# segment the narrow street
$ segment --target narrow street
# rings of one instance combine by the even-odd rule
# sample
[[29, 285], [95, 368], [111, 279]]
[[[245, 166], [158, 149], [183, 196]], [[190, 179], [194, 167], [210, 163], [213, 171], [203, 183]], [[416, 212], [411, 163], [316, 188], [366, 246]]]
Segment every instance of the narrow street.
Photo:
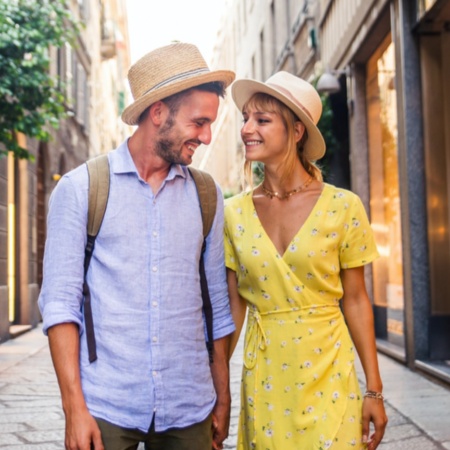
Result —
[[[46, 338], [38, 328], [0, 345], [0, 450], [60, 450], [64, 448], [64, 421], [56, 378], [54, 374]], [[448, 419], [450, 408], [450, 390], [426, 379], [422, 376], [409, 370], [386, 356], [380, 355], [380, 361], [384, 384], [389, 423], [384, 442], [379, 448], [383, 450], [437, 450], [450, 449], [450, 429]], [[230, 434], [223, 448], [230, 450], [236, 448], [242, 345], [242, 340], [231, 361], [231, 384], [233, 401]]]

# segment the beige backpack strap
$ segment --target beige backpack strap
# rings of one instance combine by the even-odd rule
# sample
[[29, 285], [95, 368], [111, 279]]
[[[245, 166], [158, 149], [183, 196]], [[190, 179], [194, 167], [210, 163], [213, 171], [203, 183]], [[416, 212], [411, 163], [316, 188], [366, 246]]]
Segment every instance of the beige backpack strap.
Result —
[[189, 167], [189, 170], [196, 184], [200, 202], [203, 222], [203, 234], [205, 238], [208, 235], [213, 223], [216, 211], [217, 203], [217, 189], [214, 180], [210, 174], [201, 170]]
[[98, 233], [105, 213], [109, 194], [109, 188], [110, 180], [108, 155], [101, 155], [86, 162], [89, 176], [88, 224], [87, 225], [87, 242], [85, 250], [84, 269], [84, 281], [83, 285], [84, 303], [83, 307], [85, 320], [85, 329], [89, 358], [91, 363], [97, 359], [95, 334], [92, 311], [90, 291], [86, 278], [91, 258], [94, 250], [95, 242]]
[[199, 266], [200, 279], [204, 317], [207, 334], [207, 339], [206, 344], [210, 363], [213, 363], [214, 345], [213, 322], [213, 312], [206, 275], [204, 260], [204, 254], [206, 247], [206, 238], [212, 226], [215, 215], [217, 204], [217, 192], [216, 185], [211, 175], [200, 170], [190, 167], [189, 170], [196, 184], [199, 198], [203, 223], [203, 236], [204, 236]]
[[93, 236], [97, 235], [101, 225], [106, 209], [109, 192], [109, 185], [110, 181], [108, 156], [106, 155], [101, 155], [90, 160], [87, 163], [89, 174], [89, 195], [88, 218], [88, 225], [87, 227], [88, 235]]

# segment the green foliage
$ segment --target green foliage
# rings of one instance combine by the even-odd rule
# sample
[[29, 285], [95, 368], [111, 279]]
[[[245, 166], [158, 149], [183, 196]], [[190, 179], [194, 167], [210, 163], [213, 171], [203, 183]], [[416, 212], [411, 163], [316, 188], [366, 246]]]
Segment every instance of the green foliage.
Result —
[[264, 164], [260, 162], [254, 162], [252, 165], [253, 180], [255, 185], [259, 184], [263, 181], [264, 177]]
[[[325, 182], [330, 173], [330, 166], [329, 162], [334, 154], [339, 150], [339, 143], [335, 135], [333, 128], [334, 115], [328, 94], [319, 94], [322, 102], [322, 114], [317, 125], [318, 128], [322, 134], [326, 145], [326, 152], [324, 156], [317, 164], [321, 170]], [[313, 81], [313, 85], [316, 86], [318, 78]]]
[[322, 134], [326, 144], [326, 152], [323, 158], [317, 164], [321, 169], [324, 180], [327, 181], [327, 179], [330, 174], [330, 166], [329, 162], [334, 154], [338, 150], [339, 144], [334, 134], [333, 127], [333, 122], [334, 114], [331, 108], [329, 98], [327, 94], [321, 94], [323, 109], [322, 115], [317, 125]]
[[223, 198], [226, 199], [233, 197], [236, 193], [234, 191], [230, 191], [228, 190], [223, 192]]
[[64, 97], [58, 89], [58, 80], [50, 75], [50, 46], [60, 48], [67, 42], [73, 43], [80, 27], [73, 18], [64, 0], [0, 0], [0, 143], [4, 145], [5, 150], [0, 149], [0, 156], [11, 150], [15, 157], [31, 159], [32, 155], [16, 142], [16, 133], [22, 133], [28, 137], [48, 142], [50, 136], [47, 125], [56, 127], [65, 114]]

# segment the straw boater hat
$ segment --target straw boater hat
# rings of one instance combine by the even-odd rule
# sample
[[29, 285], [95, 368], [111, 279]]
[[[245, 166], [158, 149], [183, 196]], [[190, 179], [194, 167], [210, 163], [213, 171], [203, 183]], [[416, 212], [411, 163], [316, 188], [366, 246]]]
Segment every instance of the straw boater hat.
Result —
[[204, 59], [195, 45], [184, 43], [175, 43], [157, 49], [149, 53], [137, 61], [130, 69], [128, 73], [128, 78], [134, 102], [123, 111], [121, 120], [130, 125], [136, 125], [140, 116], [145, 109], [157, 101], [187, 89], [205, 83], [217, 81], [224, 83], [225, 89], [234, 80], [235, 76], [234, 72], [225, 70], [210, 71]]
[[307, 159], [311, 161], [315, 161], [323, 157], [325, 150], [325, 143], [322, 135], [316, 125], [320, 118], [322, 111], [322, 103], [319, 95], [313, 86], [304, 80], [287, 72], [281, 71], [269, 78], [265, 83], [249, 79], [244, 79], [235, 81], [232, 86], [232, 97], [238, 108], [242, 111], [244, 105], [255, 93], [263, 93], [271, 95], [290, 108], [305, 126], [308, 134], [308, 138], [304, 146], [304, 154]]

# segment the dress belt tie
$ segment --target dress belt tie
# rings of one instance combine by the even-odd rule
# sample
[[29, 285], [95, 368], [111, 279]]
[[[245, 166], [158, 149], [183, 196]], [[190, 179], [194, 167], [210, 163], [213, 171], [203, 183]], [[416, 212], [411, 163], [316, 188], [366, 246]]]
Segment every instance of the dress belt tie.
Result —
[[244, 366], [248, 369], [253, 369], [256, 363], [257, 351], [260, 350], [264, 351], [266, 348], [266, 337], [262, 323], [261, 316], [258, 311], [250, 309], [249, 319], [254, 321], [246, 336], [246, 341], [244, 349]]
[[[291, 309], [277, 310], [261, 313], [254, 307], [250, 307], [249, 310], [247, 330], [244, 346], [244, 366], [248, 369], [252, 369], [255, 367], [258, 350], [265, 351], [267, 342], [266, 334], [264, 332], [262, 316], [270, 316], [275, 314], [283, 317], [287, 314], [289, 317], [294, 311], [298, 313], [299, 309]], [[316, 306], [318, 305], [313, 305], [300, 309], [308, 311], [321, 311], [320, 316], [321, 320], [340, 320], [341, 315], [338, 302]]]

